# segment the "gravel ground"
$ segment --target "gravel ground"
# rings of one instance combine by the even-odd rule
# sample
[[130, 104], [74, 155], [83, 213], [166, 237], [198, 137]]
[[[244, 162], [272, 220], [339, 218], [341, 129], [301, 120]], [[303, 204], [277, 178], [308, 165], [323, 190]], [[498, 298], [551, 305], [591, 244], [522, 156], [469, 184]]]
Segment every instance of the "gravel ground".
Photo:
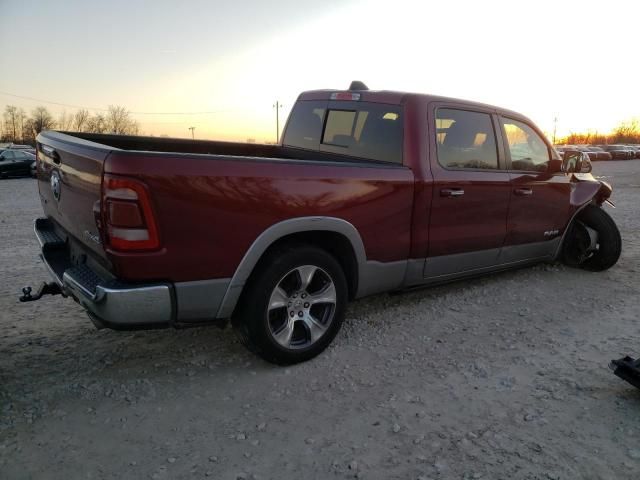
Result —
[[609, 361], [627, 354], [640, 355], [639, 292], [640, 161], [596, 163], [594, 172], [614, 185], [615, 210], [608, 209], [621, 227], [624, 252], [618, 265], [604, 273], [591, 273], [555, 265], [545, 265], [395, 296], [382, 295], [352, 303], [343, 329], [327, 352], [311, 362], [284, 369], [267, 364], [245, 351], [231, 331], [214, 328], [136, 332], [96, 331], [76, 303], [54, 296], [28, 305], [17, 302], [19, 287], [48, 279], [32, 231], [32, 219], [41, 213], [35, 182], [30, 179], [0, 180], [0, 326], [0, 478], [217, 479], [348, 478], [383, 479], [636, 479], [640, 477], [640, 391], [617, 378], [606, 368]]

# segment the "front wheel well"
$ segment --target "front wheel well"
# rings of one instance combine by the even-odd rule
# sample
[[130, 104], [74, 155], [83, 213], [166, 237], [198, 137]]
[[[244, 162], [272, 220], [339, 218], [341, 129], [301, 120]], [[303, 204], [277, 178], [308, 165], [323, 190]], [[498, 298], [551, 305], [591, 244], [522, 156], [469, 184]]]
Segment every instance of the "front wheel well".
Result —
[[253, 269], [249, 279], [261, 268], [267, 268], [268, 259], [280, 250], [288, 248], [295, 248], [296, 245], [310, 245], [323, 249], [332, 255], [339, 263], [344, 273], [347, 280], [348, 292], [348, 297], [350, 301], [355, 297], [358, 287], [358, 264], [355, 252], [351, 243], [347, 237], [342, 234], [331, 231], [318, 231], [314, 230], [295, 233], [283, 236], [272, 243], [263, 253]]

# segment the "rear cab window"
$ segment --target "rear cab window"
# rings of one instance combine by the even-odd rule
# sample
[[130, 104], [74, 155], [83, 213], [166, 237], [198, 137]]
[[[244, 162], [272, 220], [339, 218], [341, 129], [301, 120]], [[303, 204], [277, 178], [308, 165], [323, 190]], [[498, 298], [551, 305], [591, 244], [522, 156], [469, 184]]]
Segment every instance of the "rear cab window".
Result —
[[401, 164], [403, 160], [403, 115], [401, 106], [354, 101], [332, 101], [328, 102], [308, 101], [298, 101], [293, 110], [283, 140], [283, 145], [291, 147], [301, 148], [351, 157]]

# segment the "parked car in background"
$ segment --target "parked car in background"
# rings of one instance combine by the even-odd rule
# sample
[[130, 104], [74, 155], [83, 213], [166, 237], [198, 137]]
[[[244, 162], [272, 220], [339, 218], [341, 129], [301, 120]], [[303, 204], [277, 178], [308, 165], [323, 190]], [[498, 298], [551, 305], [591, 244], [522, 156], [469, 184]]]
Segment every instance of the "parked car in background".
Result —
[[635, 153], [621, 145], [600, 145], [599, 147], [603, 148], [604, 150], [608, 152], [612, 155], [612, 159], [617, 160], [626, 160], [635, 158]]
[[612, 160], [612, 155], [600, 147], [594, 146], [587, 146], [586, 148], [588, 149], [590, 160], [594, 161], [595, 160], [601, 161]]
[[19, 149], [17, 150], [8, 148], [0, 151], [0, 178], [23, 176], [28, 176], [32, 175], [31, 166], [35, 159], [35, 156]]
[[591, 152], [588, 147], [589, 146], [583, 145], [578, 145], [574, 147], [577, 151], [585, 153], [588, 157], [590, 161], [596, 160], [597, 155], [595, 152]]
[[[574, 147], [576, 151], [579, 151], [584, 153], [589, 157], [590, 161], [595, 161], [600, 160], [611, 159], [611, 155], [607, 152], [599, 152], [592, 147], [588, 145], [578, 145]], [[604, 158], [603, 154], [607, 157], [609, 158]]]
[[627, 145], [627, 148], [634, 152], [635, 156], [636, 159], [640, 159], [640, 145]]
[[8, 149], [26, 151], [33, 154], [34, 156], [36, 153], [36, 148], [30, 145], [16, 144], [12, 143], [5, 147], [4, 148]]

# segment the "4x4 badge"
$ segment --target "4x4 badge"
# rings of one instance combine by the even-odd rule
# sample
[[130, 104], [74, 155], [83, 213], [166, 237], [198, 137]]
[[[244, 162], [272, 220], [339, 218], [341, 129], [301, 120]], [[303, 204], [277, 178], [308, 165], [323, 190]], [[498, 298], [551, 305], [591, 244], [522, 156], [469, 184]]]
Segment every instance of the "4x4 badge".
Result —
[[54, 171], [51, 175], [50, 182], [54, 198], [58, 201], [60, 200], [61, 190], [61, 185], [60, 178], [58, 173]]

